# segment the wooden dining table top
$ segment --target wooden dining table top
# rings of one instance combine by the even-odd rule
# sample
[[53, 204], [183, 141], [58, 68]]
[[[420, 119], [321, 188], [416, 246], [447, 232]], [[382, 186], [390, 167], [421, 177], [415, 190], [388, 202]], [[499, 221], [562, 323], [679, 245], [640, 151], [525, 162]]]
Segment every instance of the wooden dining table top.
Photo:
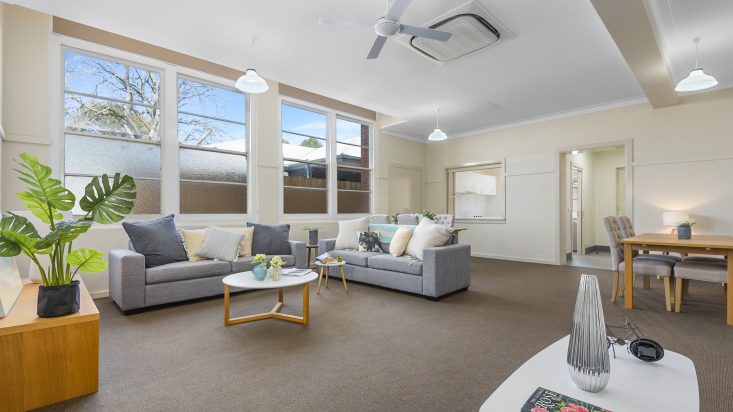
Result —
[[733, 236], [717, 235], [693, 235], [691, 239], [678, 239], [676, 235], [672, 234], [650, 233], [646, 233], [623, 239], [620, 243], [634, 245], [652, 245], [676, 247], [701, 248], [733, 249]]

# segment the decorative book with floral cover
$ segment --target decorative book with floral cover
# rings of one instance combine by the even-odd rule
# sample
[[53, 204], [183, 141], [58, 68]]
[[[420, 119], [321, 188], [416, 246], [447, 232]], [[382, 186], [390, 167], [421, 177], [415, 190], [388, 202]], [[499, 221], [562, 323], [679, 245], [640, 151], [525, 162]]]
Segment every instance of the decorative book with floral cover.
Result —
[[549, 390], [541, 387], [538, 387], [533, 394], [525, 403], [520, 412], [611, 412], [611, 411]]

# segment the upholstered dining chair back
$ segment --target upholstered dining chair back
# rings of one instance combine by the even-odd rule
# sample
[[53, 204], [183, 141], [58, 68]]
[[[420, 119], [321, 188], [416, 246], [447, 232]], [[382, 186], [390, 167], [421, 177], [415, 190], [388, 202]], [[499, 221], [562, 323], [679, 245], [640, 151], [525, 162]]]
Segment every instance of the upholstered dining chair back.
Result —
[[623, 239], [620, 226], [618, 220], [615, 216], [608, 216], [603, 219], [605, 228], [609, 244], [612, 260], [612, 266], [611, 270], [618, 270], [619, 265], [623, 260], [624, 252], [624, 248], [620, 241]]
[[419, 224], [421, 216], [417, 214], [402, 214], [398, 215], [396, 224], [401, 225], [415, 225]]
[[370, 223], [375, 224], [388, 224], [390, 223], [390, 219], [388, 215], [384, 214], [376, 214], [371, 216]]
[[454, 220], [454, 215], [452, 214], [437, 214], [436, 217], [435, 222], [440, 225], [450, 228], [454, 227], [453, 226]]
[[636, 236], [634, 228], [631, 219], [627, 216], [618, 216], [617, 219], [621, 232], [623, 239]]

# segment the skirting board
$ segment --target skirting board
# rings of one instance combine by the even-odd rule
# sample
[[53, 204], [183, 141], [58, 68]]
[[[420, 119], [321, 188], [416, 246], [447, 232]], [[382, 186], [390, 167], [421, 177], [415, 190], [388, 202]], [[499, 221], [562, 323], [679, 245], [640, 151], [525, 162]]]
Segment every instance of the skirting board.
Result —
[[107, 290], [103, 290], [105, 291], [91, 292], [90, 291], [90, 296], [94, 299], [109, 297], [109, 291]]
[[533, 263], [553, 265], [557, 265], [557, 263], [553, 260], [540, 259], [519, 257], [512, 256], [496, 255], [484, 253], [480, 253], [472, 252], [471, 256], [474, 257], [494, 259], [501, 260], [515, 261], [520, 262]]

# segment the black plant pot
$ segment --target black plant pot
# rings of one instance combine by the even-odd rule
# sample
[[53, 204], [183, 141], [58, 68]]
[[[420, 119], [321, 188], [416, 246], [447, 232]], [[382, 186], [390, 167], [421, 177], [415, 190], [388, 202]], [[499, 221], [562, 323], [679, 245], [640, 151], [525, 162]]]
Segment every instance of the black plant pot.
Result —
[[311, 245], [318, 245], [318, 230], [310, 230], [309, 233], [309, 240], [308, 244]]
[[38, 292], [37, 311], [37, 315], [42, 318], [59, 317], [75, 313], [79, 311], [80, 307], [80, 301], [79, 280], [74, 280], [69, 284], [50, 286], [41, 285]]

